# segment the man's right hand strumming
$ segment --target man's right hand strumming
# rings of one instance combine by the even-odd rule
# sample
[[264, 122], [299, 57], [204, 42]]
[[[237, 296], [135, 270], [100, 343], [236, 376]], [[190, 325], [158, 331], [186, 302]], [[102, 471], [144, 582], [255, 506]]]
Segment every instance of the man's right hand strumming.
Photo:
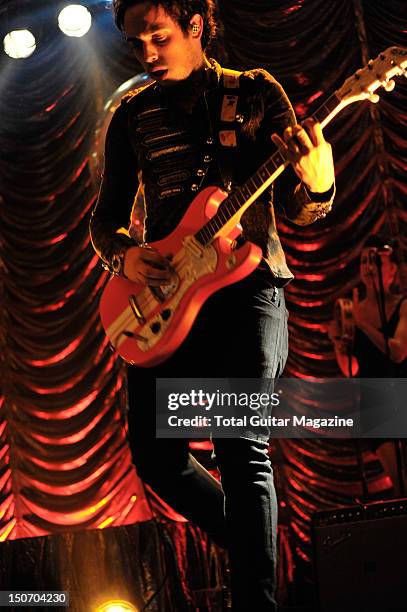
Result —
[[148, 246], [138, 246], [136, 247], [130, 247], [126, 252], [124, 256], [124, 267], [123, 269], [125, 277], [132, 281], [142, 284], [153, 286], [168, 285], [171, 281], [173, 272], [169, 261], [158, 253], [156, 250]]

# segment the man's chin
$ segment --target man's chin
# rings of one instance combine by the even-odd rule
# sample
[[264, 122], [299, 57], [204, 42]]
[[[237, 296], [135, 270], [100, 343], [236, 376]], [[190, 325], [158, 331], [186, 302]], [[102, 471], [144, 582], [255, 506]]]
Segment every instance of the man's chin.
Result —
[[181, 81], [170, 78], [167, 78], [160, 81], [157, 81], [161, 87], [166, 88], [174, 87], [175, 86], [181, 82]]

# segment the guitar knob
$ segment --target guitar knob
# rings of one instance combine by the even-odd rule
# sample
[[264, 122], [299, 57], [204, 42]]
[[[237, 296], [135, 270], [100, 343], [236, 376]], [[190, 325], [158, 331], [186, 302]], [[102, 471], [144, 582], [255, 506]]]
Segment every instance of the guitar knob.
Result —
[[384, 89], [389, 92], [393, 91], [393, 90], [395, 87], [395, 81], [393, 80], [389, 80], [384, 83]]
[[171, 314], [171, 310], [169, 309], [165, 309], [161, 314], [162, 319], [163, 321], [167, 321], [170, 318]]
[[158, 322], [154, 322], [150, 327], [153, 334], [158, 334], [161, 328], [161, 324]]

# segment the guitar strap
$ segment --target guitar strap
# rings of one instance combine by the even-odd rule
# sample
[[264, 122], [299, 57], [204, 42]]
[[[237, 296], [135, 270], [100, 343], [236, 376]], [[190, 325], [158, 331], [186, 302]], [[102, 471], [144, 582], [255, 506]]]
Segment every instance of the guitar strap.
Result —
[[238, 154], [239, 130], [243, 122], [244, 118], [240, 111], [241, 102], [239, 97], [240, 91], [240, 77], [242, 73], [238, 71], [222, 68], [221, 84], [218, 90], [218, 94], [215, 106], [216, 112], [211, 114], [214, 124], [212, 129], [213, 135], [217, 144], [217, 163], [225, 191], [232, 191], [235, 164]]

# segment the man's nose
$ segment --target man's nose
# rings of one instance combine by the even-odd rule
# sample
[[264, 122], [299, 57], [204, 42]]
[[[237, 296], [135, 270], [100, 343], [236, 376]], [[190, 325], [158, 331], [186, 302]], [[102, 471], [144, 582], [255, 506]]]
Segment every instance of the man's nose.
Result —
[[143, 53], [144, 61], [147, 64], [151, 64], [158, 60], [158, 53], [156, 48], [153, 44], [149, 43], [144, 43], [143, 49]]

